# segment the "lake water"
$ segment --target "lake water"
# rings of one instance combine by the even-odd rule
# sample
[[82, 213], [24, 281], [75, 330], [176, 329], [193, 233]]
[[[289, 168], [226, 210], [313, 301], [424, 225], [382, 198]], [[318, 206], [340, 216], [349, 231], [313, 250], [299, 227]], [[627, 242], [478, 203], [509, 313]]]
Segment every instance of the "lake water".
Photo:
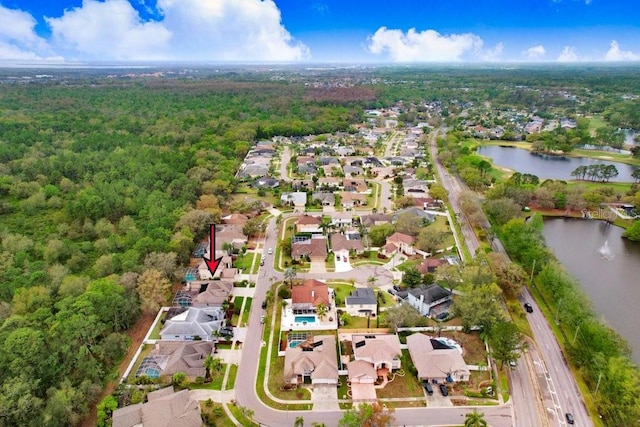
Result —
[[602, 320], [613, 328], [628, 341], [633, 351], [633, 360], [640, 366], [640, 317], [637, 312], [640, 307], [640, 244], [629, 241], [621, 237], [624, 230], [618, 227], [607, 225], [604, 221], [571, 219], [546, 219], [544, 229], [544, 235], [548, 245], [569, 272], [580, 281], [582, 288], [591, 301], [596, 312], [600, 315]]
[[532, 174], [538, 176], [541, 180], [550, 178], [555, 179], [567, 180], [574, 179], [570, 175], [573, 170], [580, 166], [585, 166], [597, 164], [614, 164], [620, 175], [610, 180], [614, 182], [635, 182], [632, 177], [633, 167], [625, 164], [611, 161], [605, 161], [581, 157], [570, 157], [552, 156], [536, 154], [524, 149], [512, 147], [491, 146], [482, 146], [478, 148], [478, 154], [492, 158], [495, 165], [508, 168], [523, 173]]
[[632, 129], [626, 129], [624, 130], [625, 138], [625, 144], [632, 145], [638, 145], [638, 144], [634, 139], [639, 133]]

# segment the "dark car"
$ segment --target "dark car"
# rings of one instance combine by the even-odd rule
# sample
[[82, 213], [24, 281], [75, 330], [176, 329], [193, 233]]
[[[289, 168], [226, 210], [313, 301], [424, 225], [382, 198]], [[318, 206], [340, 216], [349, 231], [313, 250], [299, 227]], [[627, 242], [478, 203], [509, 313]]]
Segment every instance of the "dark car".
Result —
[[448, 392], [447, 388], [445, 384], [439, 384], [439, 388], [441, 392], [442, 395], [446, 397], [447, 395], [448, 397]]
[[533, 312], [533, 308], [531, 304], [529, 303], [525, 303], [524, 306], [525, 310], [529, 313], [531, 313]]
[[572, 424], [572, 426], [575, 422], [575, 421], [574, 417], [572, 413], [566, 413], [565, 416], [566, 419], [568, 424]]
[[262, 303], [262, 309], [266, 309], [267, 307], [267, 302], [265, 299]]
[[433, 393], [433, 389], [431, 385], [428, 381], [429, 380], [424, 380], [423, 382], [423, 386], [428, 395], [432, 395]]

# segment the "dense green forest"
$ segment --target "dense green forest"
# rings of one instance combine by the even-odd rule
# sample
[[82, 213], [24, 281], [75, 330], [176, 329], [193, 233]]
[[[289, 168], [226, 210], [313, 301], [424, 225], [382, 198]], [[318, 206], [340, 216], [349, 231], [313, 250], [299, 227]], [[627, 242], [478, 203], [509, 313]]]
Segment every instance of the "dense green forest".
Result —
[[176, 281], [174, 276], [209, 223], [228, 207], [230, 193], [234, 190], [236, 169], [256, 139], [276, 135], [299, 135], [344, 130], [361, 115], [360, 93], [350, 94], [345, 99], [340, 92], [312, 92], [300, 84], [238, 81], [229, 79], [124, 79], [90, 78], [83, 76], [44, 83], [4, 83], [0, 92], [0, 414], [0, 425], [76, 425], [95, 399], [129, 345], [125, 331], [134, 325], [142, 308], [158, 306], [144, 300], [142, 288], [154, 281]]

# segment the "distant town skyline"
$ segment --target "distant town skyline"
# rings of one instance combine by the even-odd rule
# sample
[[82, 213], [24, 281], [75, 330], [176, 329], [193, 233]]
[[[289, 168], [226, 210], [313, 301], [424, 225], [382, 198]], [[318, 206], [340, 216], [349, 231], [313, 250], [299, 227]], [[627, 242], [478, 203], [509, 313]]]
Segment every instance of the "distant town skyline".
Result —
[[0, 0], [0, 61], [62, 63], [120, 61], [285, 62], [304, 63], [344, 62], [349, 63], [512, 62], [601, 62], [640, 61], [640, 2], [636, 0], [403, 0], [394, 2], [386, 0], [351, 1], [333, 0]]

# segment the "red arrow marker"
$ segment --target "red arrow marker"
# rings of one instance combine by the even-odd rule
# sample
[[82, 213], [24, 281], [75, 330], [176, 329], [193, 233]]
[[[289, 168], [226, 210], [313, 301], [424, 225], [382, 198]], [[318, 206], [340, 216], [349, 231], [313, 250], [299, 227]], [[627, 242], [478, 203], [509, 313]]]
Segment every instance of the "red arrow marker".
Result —
[[209, 253], [210, 259], [203, 255], [203, 260], [204, 260], [212, 276], [213, 277], [217, 269], [222, 258], [212, 259], [215, 255], [215, 225], [210, 223], [210, 244]]

